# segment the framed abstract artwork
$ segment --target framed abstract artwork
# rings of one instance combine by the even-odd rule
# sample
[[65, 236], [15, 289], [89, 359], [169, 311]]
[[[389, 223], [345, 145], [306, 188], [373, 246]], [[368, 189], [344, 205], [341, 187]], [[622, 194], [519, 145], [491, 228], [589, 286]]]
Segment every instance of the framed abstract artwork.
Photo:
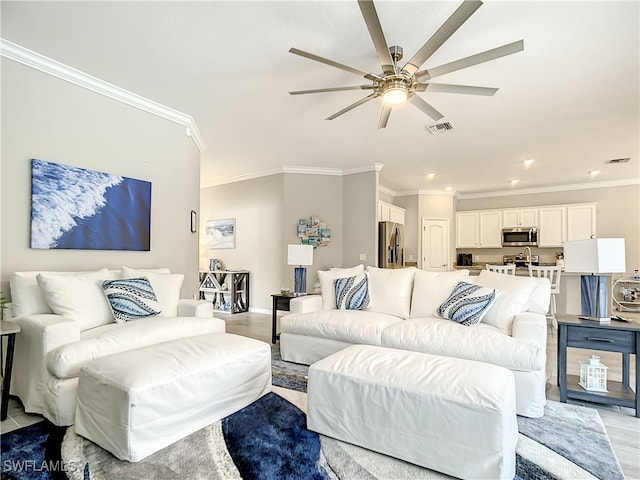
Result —
[[235, 248], [235, 244], [236, 222], [234, 217], [233, 219], [213, 220], [206, 222], [206, 241], [208, 249], [231, 249]]
[[150, 251], [151, 182], [34, 159], [32, 163], [31, 218], [31, 249], [72, 249]]

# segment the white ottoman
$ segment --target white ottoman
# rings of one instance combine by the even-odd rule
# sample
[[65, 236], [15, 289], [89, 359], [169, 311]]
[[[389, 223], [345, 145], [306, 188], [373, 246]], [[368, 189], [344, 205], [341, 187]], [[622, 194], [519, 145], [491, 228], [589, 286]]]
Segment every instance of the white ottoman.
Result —
[[75, 429], [77, 433], [96, 443], [122, 460], [138, 461], [188, 435], [247, 406], [271, 390], [271, 351], [269, 345], [260, 341], [231, 334], [222, 333], [204, 335], [176, 340], [99, 359], [80, 371]]
[[350, 347], [314, 363], [309, 369], [307, 426], [309, 430], [460, 478], [485, 479], [513, 479], [515, 472], [515, 451], [518, 436], [515, 407], [515, 384], [512, 372], [504, 368], [484, 363], [365, 345]]

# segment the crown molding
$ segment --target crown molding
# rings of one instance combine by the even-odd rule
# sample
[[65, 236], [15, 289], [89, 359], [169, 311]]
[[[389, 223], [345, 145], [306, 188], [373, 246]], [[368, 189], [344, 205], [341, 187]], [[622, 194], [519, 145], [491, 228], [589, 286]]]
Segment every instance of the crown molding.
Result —
[[395, 191], [389, 188], [383, 186], [379, 186], [379, 191], [387, 194], [393, 197], [420, 195], [443, 196], [447, 196], [452, 197], [456, 195], [456, 193], [452, 191], [435, 190], [431, 190], [423, 189], [413, 190]]
[[395, 192], [389, 188], [382, 185], [378, 185], [378, 192], [384, 194], [389, 195], [387, 196], [395, 197]]
[[181, 125], [185, 127], [185, 134], [191, 138], [200, 152], [206, 150], [206, 144], [196, 124], [192, 117], [183, 113], [109, 83], [69, 66], [2, 38], [0, 38], [0, 55], [11, 60], [102, 95]]
[[457, 192], [456, 197], [461, 200], [510, 196], [549, 193], [600, 188], [608, 188], [635, 185], [640, 185], [640, 178], [626, 179], [608, 181], [594, 182], [575, 184], [560, 185], [513, 190], [475, 193], [466, 194]]
[[214, 179], [201, 179], [201, 188], [205, 188], [254, 179], [277, 174], [299, 174], [312, 175], [341, 176], [374, 171], [378, 172], [383, 168], [383, 164], [377, 163], [369, 165], [347, 169], [323, 167], [285, 165], [281, 167], [268, 170], [252, 172], [245, 174]]

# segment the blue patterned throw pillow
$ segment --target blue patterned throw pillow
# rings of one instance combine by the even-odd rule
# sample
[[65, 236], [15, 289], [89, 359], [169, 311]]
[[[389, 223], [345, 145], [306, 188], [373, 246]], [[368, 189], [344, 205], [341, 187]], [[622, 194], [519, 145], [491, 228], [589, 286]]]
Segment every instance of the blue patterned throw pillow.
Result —
[[113, 280], [107, 280], [101, 283], [116, 322], [123, 323], [127, 321], [151, 317], [155, 316], [161, 313], [160, 306], [155, 293], [149, 281], [146, 277], [136, 278]]
[[369, 304], [368, 279], [366, 274], [360, 274], [355, 276], [344, 278], [340, 278], [335, 281], [336, 299], [336, 309], [359, 310], [366, 308]]
[[455, 321], [463, 325], [470, 326], [478, 324], [487, 312], [492, 303], [496, 300], [497, 290], [465, 282], [459, 282], [452, 291], [448, 299], [443, 302], [437, 310], [438, 316]]

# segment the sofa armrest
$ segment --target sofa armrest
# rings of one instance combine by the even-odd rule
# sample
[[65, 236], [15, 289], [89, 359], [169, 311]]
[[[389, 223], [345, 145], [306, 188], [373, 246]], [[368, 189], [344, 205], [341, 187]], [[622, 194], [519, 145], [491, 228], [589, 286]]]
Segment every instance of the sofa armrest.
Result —
[[195, 317], [206, 318], [213, 317], [213, 305], [211, 301], [202, 300], [180, 299], [178, 303], [178, 317]]
[[544, 314], [532, 312], [523, 312], [515, 316], [512, 327], [512, 337], [514, 338], [532, 341], [536, 344], [546, 349], [547, 339], [547, 321]]
[[321, 311], [322, 309], [322, 296], [318, 295], [306, 295], [291, 299], [290, 304], [290, 312], [295, 313], [303, 313]]
[[48, 353], [60, 346], [80, 340], [80, 327], [79, 323], [59, 315], [53, 314], [35, 314], [15, 317], [9, 321], [21, 327], [21, 331], [16, 336], [11, 392], [20, 398], [27, 412], [43, 413], [45, 409], [47, 384], [52, 377], [47, 368], [46, 363]]

